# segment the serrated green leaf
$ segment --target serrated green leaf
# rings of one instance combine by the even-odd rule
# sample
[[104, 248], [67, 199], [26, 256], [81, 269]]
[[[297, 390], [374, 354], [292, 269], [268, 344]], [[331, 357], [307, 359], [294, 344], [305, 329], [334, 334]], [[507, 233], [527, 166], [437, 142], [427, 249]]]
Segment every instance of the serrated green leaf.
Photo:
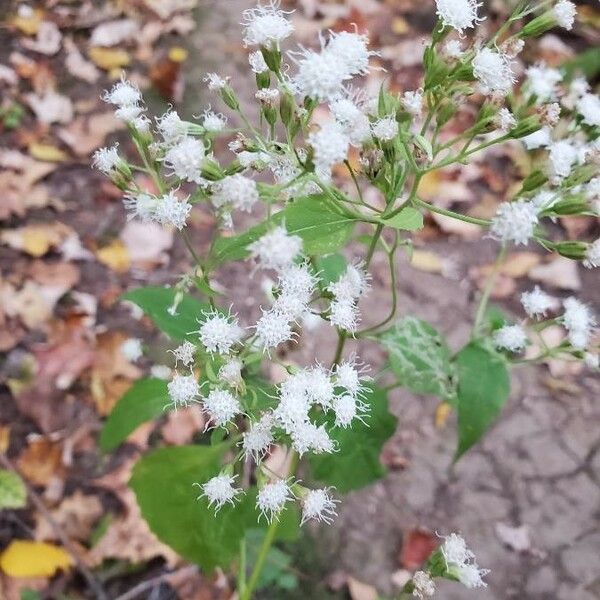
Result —
[[0, 509], [16, 509], [26, 507], [27, 499], [27, 492], [23, 481], [19, 475], [9, 470], [0, 469]]
[[161, 379], [151, 378], [146, 378], [136, 381], [132, 386], [119, 400], [111, 412], [101, 432], [99, 443], [101, 449], [106, 452], [114, 449], [121, 443], [140, 425], [161, 415], [165, 406], [170, 402], [167, 387], [167, 383]]
[[336, 253], [318, 257], [315, 260], [316, 268], [319, 274], [319, 280], [321, 287], [326, 288], [331, 283], [337, 281], [346, 270], [347, 268], [347, 261], [343, 255]]
[[407, 206], [398, 213], [389, 219], [385, 219], [381, 221], [384, 225], [397, 229], [412, 231], [418, 230], [423, 228], [423, 217], [422, 213], [414, 208]]
[[457, 354], [456, 359], [458, 374], [458, 426], [459, 440], [455, 458], [457, 460], [482, 437], [499, 415], [509, 396], [510, 390], [510, 380], [504, 358], [492, 349], [488, 348], [477, 342], [471, 342]]
[[240, 235], [229, 238], [220, 238], [215, 244], [212, 258], [217, 265], [227, 261], [240, 260], [248, 256], [248, 246], [267, 232], [270, 228], [283, 223], [290, 234], [299, 235], [304, 241], [304, 253], [308, 255], [321, 255], [331, 253], [344, 244], [348, 238], [356, 220], [343, 213], [324, 195], [314, 195], [298, 199], [289, 205], [282, 211], [273, 216], [270, 222], [261, 223]]
[[[215, 515], [214, 509], [209, 508], [205, 498], [195, 500], [200, 493], [193, 483], [203, 483], [220, 472], [224, 454], [231, 447], [230, 443], [214, 446], [185, 446], [160, 448], [142, 457], [135, 466], [130, 482], [143, 516], [156, 536], [185, 558], [210, 571], [219, 566], [226, 569], [237, 556], [240, 542], [248, 529], [265, 526], [265, 521], [257, 522], [258, 514], [255, 507], [256, 488], [250, 488], [235, 505], [226, 505]], [[281, 521], [278, 530], [278, 539], [294, 539], [298, 533], [298, 513], [296, 507], [290, 507], [280, 517]]]
[[400, 320], [391, 328], [382, 334], [380, 338], [383, 344], [388, 349], [390, 364], [401, 385], [416, 393], [425, 394], [433, 394], [450, 401], [455, 396], [454, 372], [449, 349], [444, 339], [438, 331], [426, 322], [411, 316], [407, 316]]
[[365, 424], [356, 421], [351, 428], [334, 428], [330, 436], [336, 441], [340, 451], [334, 454], [310, 455], [309, 462], [313, 477], [327, 485], [334, 486], [338, 491], [343, 493], [363, 487], [384, 476], [386, 471], [379, 458], [384, 442], [395, 432], [396, 417], [389, 413], [386, 394], [382, 389], [372, 388], [371, 392], [365, 398], [370, 410], [365, 419]]
[[177, 292], [174, 288], [158, 287], [151, 286], [135, 289], [124, 294], [121, 299], [132, 302], [140, 307], [152, 320], [159, 329], [175, 340], [184, 340], [197, 341], [197, 334], [191, 332], [199, 330], [197, 319], [202, 316], [202, 312], [210, 310], [210, 305], [201, 302], [189, 294], [184, 294], [176, 309], [175, 314], [171, 315], [168, 309], [174, 305]]

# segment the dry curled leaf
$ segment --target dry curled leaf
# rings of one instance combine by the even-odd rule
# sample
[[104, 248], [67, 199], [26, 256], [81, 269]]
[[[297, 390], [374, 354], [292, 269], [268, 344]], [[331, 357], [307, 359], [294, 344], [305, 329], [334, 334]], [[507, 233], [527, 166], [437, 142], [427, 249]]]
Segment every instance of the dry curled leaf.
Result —
[[55, 23], [48, 21], [44, 21], [39, 24], [35, 41], [26, 39], [21, 42], [24, 47], [31, 51], [50, 56], [57, 54], [61, 47], [62, 35], [59, 29]]
[[138, 32], [138, 23], [132, 19], [119, 19], [100, 24], [92, 31], [89, 42], [91, 46], [106, 47], [112, 47], [134, 38]]
[[71, 100], [66, 96], [57, 93], [51, 90], [47, 90], [44, 94], [29, 93], [24, 96], [25, 101], [34, 113], [39, 122], [44, 124], [61, 123], [69, 123], [73, 118], [73, 108]]
[[84, 157], [88, 156], [96, 149], [103, 145], [107, 135], [123, 128], [124, 124], [115, 118], [113, 112], [105, 112], [76, 118], [69, 126], [59, 129], [58, 134], [59, 138], [78, 156]]

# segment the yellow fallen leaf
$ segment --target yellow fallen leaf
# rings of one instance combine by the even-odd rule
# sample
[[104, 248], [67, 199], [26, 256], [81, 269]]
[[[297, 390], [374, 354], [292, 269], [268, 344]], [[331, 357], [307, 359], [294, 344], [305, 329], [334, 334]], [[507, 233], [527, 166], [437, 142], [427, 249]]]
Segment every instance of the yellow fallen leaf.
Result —
[[441, 273], [445, 267], [442, 259], [438, 255], [433, 252], [429, 251], [415, 249], [412, 253], [411, 266], [419, 270], [431, 273]]
[[40, 8], [35, 10], [29, 9], [30, 10], [20, 11], [22, 14], [16, 14], [10, 18], [9, 24], [18, 29], [26, 35], [33, 35], [37, 34], [39, 28], [43, 17], [43, 12]]
[[29, 147], [29, 152], [32, 157], [39, 160], [47, 162], [62, 162], [68, 159], [68, 155], [62, 150], [52, 144], [32, 143]]
[[188, 51], [184, 48], [177, 46], [169, 48], [168, 57], [171, 61], [178, 63], [182, 63], [187, 59], [188, 55]]
[[435, 413], [435, 427], [438, 429], [442, 429], [445, 425], [449, 415], [451, 411], [451, 407], [449, 403], [445, 402], [441, 402], [437, 407]]
[[5, 244], [15, 249], [20, 250], [36, 257], [40, 257], [47, 253], [50, 249], [61, 244], [62, 242], [71, 231], [71, 229], [62, 223], [56, 222], [47, 224], [36, 224], [28, 225], [22, 228], [10, 229], [0, 232], [0, 243]]
[[129, 64], [131, 59], [129, 53], [123, 49], [98, 47], [91, 47], [88, 52], [89, 58], [99, 67], [107, 71], [120, 67], [123, 67]]
[[99, 261], [113, 270], [117, 272], [124, 272], [128, 270], [130, 265], [130, 258], [128, 250], [121, 240], [116, 239], [107, 246], [100, 249], [95, 253]]
[[58, 569], [66, 570], [71, 566], [72, 562], [70, 555], [63, 549], [50, 543], [24, 540], [13, 540], [0, 557], [0, 568], [8, 575], [12, 577], [49, 577], [54, 575]]
[[395, 17], [392, 22], [392, 31], [397, 34], [401, 35], [407, 33], [409, 30], [409, 26], [406, 20], [402, 17]]

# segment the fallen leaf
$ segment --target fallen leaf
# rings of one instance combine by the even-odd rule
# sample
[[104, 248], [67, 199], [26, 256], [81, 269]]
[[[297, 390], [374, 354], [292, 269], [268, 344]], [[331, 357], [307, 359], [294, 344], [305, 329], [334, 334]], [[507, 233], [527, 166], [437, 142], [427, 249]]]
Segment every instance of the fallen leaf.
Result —
[[529, 529], [527, 525], [522, 525], [518, 527], [513, 527], [500, 522], [495, 524], [495, 531], [500, 541], [513, 550], [517, 552], [525, 552], [531, 548], [531, 542], [529, 533]]
[[377, 590], [372, 586], [356, 579], [349, 575], [347, 582], [349, 592], [352, 600], [376, 600], [379, 596]]
[[39, 257], [44, 255], [51, 249], [60, 245], [72, 231], [70, 227], [59, 222], [44, 224], [31, 224], [20, 228], [5, 230], [0, 233], [0, 243], [6, 244], [14, 249], [20, 250], [32, 256]]
[[157, 14], [162, 19], [166, 19], [174, 14], [174, 13], [179, 12], [189, 11], [197, 5], [197, 0], [143, 0], [145, 5]]
[[0, 510], [5, 509], [16, 509], [25, 507], [27, 503], [27, 492], [23, 481], [19, 475], [11, 471], [4, 469], [0, 469]]
[[57, 54], [60, 50], [62, 39], [62, 35], [56, 24], [50, 21], [42, 21], [37, 28], [36, 40], [30, 40], [26, 39], [21, 41], [22, 45], [29, 50], [46, 55], [51, 56]]
[[[89, 539], [94, 526], [103, 513], [103, 507], [97, 496], [85, 494], [78, 489], [74, 494], [62, 499], [59, 505], [49, 510], [50, 515], [54, 521], [69, 539], [85, 542]], [[36, 519], [35, 539], [49, 541], [58, 541], [55, 528], [51, 525], [46, 517], [38, 513]]]
[[450, 234], [457, 235], [466, 240], [472, 240], [480, 238], [482, 234], [482, 228], [475, 224], [459, 220], [448, 216], [432, 213], [432, 218], [442, 231]]
[[101, 248], [96, 251], [96, 256], [99, 261], [113, 270], [119, 273], [125, 272], [129, 269], [130, 263], [130, 259], [127, 247], [124, 244], [121, 240], [115, 239], [108, 245]]
[[27, 577], [52, 576], [59, 570], [68, 570], [72, 563], [70, 555], [62, 548], [49, 543], [24, 540], [13, 540], [0, 556], [0, 568], [8, 575], [12, 577]]
[[122, 49], [105, 48], [96, 46], [97, 47], [91, 47], [88, 51], [89, 58], [99, 67], [107, 71], [126, 66], [130, 63], [131, 58], [128, 52]]
[[47, 90], [42, 96], [35, 93], [24, 94], [24, 99], [33, 112], [40, 123], [48, 124], [57, 123], [69, 123], [73, 118], [73, 108], [71, 100], [66, 96], [61, 95], [51, 90]]
[[12, 15], [9, 20], [9, 25], [15, 27], [23, 33], [27, 35], [35, 35], [41, 25], [44, 13], [42, 9], [38, 8], [34, 9], [26, 5], [21, 5], [16, 14]]
[[447, 402], [440, 402], [436, 408], [435, 415], [435, 427], [438, 429], [442, 429], [445, 425], [450, 414], [452, 410], [451, 405]]
[[65, 66], [70, 75], [91, 84], [96, 82], [99, 78], [101, 73], [92, 62], [85, 59], [71, 38], [65, 38], [64, 45], [66, 51]]
[[205, 424], [205, 420], [201, 409], [197, 406], [191, 406], [177, 411], [170, 411], [167, 417], [167, 421], [161, 430], [163, 439], [167, 444], [182, 445], [191, 441], [196, 433], [203, 430]]
[[411, 266], [419, 270], [431, 273], [442, 273], [444, 270], [444, 260], [438, 255], [431, 251], [414, 249], [412, 253], [411, 260]]
[[52, 441], [49, 437], [41, 436], [36, 436], [28, 441], [28, 444], [17, 460], [17, 464], [21, 473], [31, 484], [44, 486], [48, 484], [53, 478], [61, 476], [64, 471], [61, 458], [62, 452], [62, 448], [59, 442]]
[[109, 21], [96, 26], [92, 32], [89, 40], [90, 46], [108, 47], [115, 46], [132, 39], [137, 35], [139, 29], [137, 22], [132, 19], [119, 19], [117, 20]]
[[43, 161], [50, 162], [65, 162], [69, 157], [65, 152], [56, 146], [51, 144], [37, 143], [31, 143], [28, 148], [29, 152], [33, 158]]
[[124, 124], [115, 117], [113, 112], [105, 112], [76, 118], [69, 126], [58, 129], [58, 136], [77, 156], [84, 157], [88, 156], [96, 149], [103, 145], [107, 135], [124, 128]]
[[533, 280], [541, 283], [547, 286], [569, 290], [577, 290], [581, 289], [581, 281], [578, 270], [578, 262], [561, 256], [557, 256], [545, 264], [541, 264], [534, 267], [529, 271], [529, 277]]
[[413, 571], [421, 566], [429, 556], [438, 546], [438, 542], [436, 536], [428, 530], [419, 528], [409, 530], [404, 537], [400, 557], [400, 563], [403, 568]]
[[155, 223], [145, 223], [140, 221], [132, 220], [127, 222], [120, 235], [120, 238], [126, 249], [131, 262], [138, 267], [149, 269], [168, 261], [168, 255], [166, 252], [172, 247], [173, 241], [173, 232]]

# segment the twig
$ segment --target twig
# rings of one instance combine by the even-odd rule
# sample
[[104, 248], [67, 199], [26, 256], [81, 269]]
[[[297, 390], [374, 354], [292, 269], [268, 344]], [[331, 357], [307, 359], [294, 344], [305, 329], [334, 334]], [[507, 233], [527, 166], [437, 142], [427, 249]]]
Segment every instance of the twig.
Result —
[[118, 596], [115, 600], [132, 600], [144, 592], [154, 588], [171, 577], [176, 574], [181, 575], [192, 575], [196, 573], [198, 569], [195, 565], [190, 565], [177, 571], [169, 572], [142, 582], [138, 584], [123, 594]]
[[60, 526], [50, 513], [40, 496], [37, 494], [18, 470], [4, 454], [0, 453], [0, 462], [4, 467], [17, 475], [22, 479], [27, 491], [29, 497], [34, 505], [48, 522], [66, 550], [73, 560], [77, 569], [85, 579], [98, 600], [109, 600], [108, 596], [101, 584], [94, 575], [83, 562], [78, 553], [77, 549], [71, 542]]

